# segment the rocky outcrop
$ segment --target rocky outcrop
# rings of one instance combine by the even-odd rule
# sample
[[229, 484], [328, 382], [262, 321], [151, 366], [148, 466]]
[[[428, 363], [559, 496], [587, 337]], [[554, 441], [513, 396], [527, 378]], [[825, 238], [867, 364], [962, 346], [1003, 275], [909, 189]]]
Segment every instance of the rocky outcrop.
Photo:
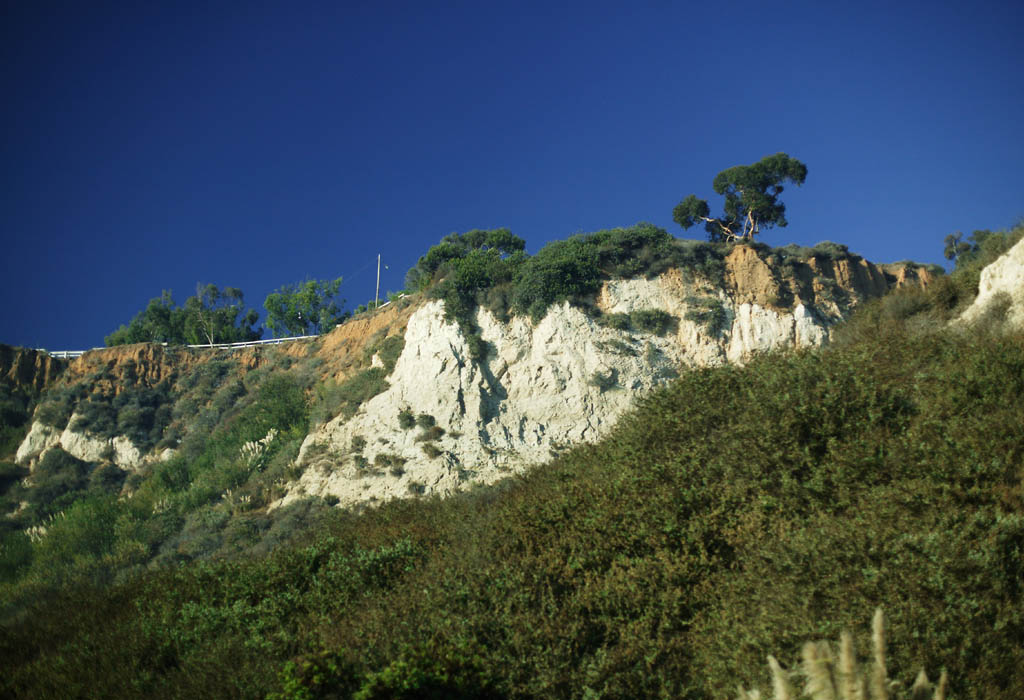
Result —
[[982, 270], [980, 278], [978, 295], [970, 307], [966, 309], [959, 319], [960, 323], [972, 323], [992, 312], [998, 312], [1002, 316], [1006, 323], [1016, 328], [1024, 327], [1024, 239], [1020, 239], [1012, 248]]
[[178, 373], [185, 373], [195, 365], [210, 358], [212, 352], [191, 350], [184, 347], [165, 346], [153, 343], [144, 343], [92, 350], [70, 361], [64, 380], [69, 383], [90, 379], [93, 391], [106, 395], [116, 395], [127, 388], [140, 386], [153, 387]]
[[59, 444], [62, 431], [46, 424], [37, 421], [32, 424], [28, 433], [19, 446], [16, 455], [16, 462], [21, 465], [34, 466], [45, 451]]
[[44, 351], [11, 346], [0, 344], [0, 381], [13, 389], [35, 394], [42, 391], [55, 382], [68, 365], [68, 361], [52, 357]]
[[[16, 452], [16, 463], [33, 468], [41, 460], [47, 451], [55, 447], [59, 447], [78, 459], [92, 463], [110, 462], [125, 470], [135, 470], [146, 461], [146, 457], [127, 436], [115, 436], [111, 438], [100, 437], [86, 432], [74, 432], [69, 427], [61, 430], [37, 421], [33, 424]], [[73, 425], [78, 417], [73, 415], [68, 425]]]
[[903, 287], [909, 285], [919, 285], [925, 288], [932, 283], [937, 276], [943, 274], [942, 270], [936, 266], [925, 266], [910, 262], [901, 262], [879, 265], [885, 276], [890, 289]]
[[[490, 483], [548, 459], [566, 447], [602, 438], [638, 397], [675, 376], [680, 368], [746, 361], [755, 353], [776, 349], [815, 347], [828, 341], [832, 326], [858, 302], [889, 289], [880, 269], [859, 259], [813, 263], [820, 276], [827, 277], [843, 298], [816, 305], [813, 287], [779, 274], [751, 248], [737, 246], [726, 259], [724, 287], [671, 270], [656, 278], [606, 281], [597, 298], [598, 317], [565, 303], [553, 306], [539, 324], [517, 317], [504, 324], [485, 309], [478, 310], [475, 323], [490, 350], [485, 362], [472, 361], [468, 342], [457, 324], [445, 320], [442, 302], [427, 302], [408, 317], [404, 348], [388, 380], [389, 388], [360, 407], [353, 417], [337, 416], [305, 439], [297, 463], [305, 470], [275, 507], [308, 496], [330, 497], [345, 506], [421, 494], [448, 494], [478, 484]], [[673, 329], [664, 336], [636, 329], [618, 330], [600, 321], [612, 314], [633, 314], [654, 309], [674, 317]], [[402, 428], [408, 424], [421, 415], [421, 427]]]
[[[863, 300], [885, 293], [893, 283], [911, 283], [909, 271], [901, 276], [843, 252], [789, 254], [741, 244], [698, 270], [670, 269], [659, 277], [609, 280], [583, 309], [564, 303], [552, 306], [538, 324], [523, 316], [501, 321], [486, 309], [478, 309], [472, 322], [487, 348], [484, 360], [471, 359], [479, 344], [446, 318], [441, 301], [403, 301], [349, 321], [325, 336], [269, 349], [215, 350], [178, 348], [144, 344], [92, 351], [66, 364], [56, 384], [74, 387], [73, 394], [109, 400], [129, 388], [188, 385], [176, 382], [212, 359], [229, 359], [240, 374], [270, 363], [277, 367], [299, 361], [306, 375], [341, 382], [372, 366], [389, 371], [387, 389], [360, 405], [353, 415], [339, 415], [313, 430], [304, 441], [295, 465], [302, 476], [288, 486], [274, 507], [308, 496], [328, 497], [345, 506], [421, 494], [448, 494], [479, 484], [487, 484], [547, 460], [568, 447], [601, 439], [636, 399], [688, 368], [746, 362], [757, 353], [786, 348], [813, 348], [829, 341], [833, 326]], [[56, 445], [89, 463], [111, 463], [130, 471], [167, 457], [168, 452], [143, 454], [126, 436], [107, 437], [69, 429], [80, 422], [74, 414], [63, 429], [34, 423], [18, 451], [17, 462], [32, 467]], [[19, 360], [47, 385], [46, 358]], [[405, 344], [387, 343], [400, 335]]]

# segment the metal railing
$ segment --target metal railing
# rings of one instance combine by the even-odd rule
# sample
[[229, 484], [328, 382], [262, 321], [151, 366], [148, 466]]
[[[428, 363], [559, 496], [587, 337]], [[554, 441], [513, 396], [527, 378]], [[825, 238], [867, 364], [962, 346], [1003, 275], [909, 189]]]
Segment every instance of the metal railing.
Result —
[[[189, 344], [181, 347], [200, 349], [225, 348], [231, 349], [272, 344], [278, 344], [291, 341], [312, 339], [320, 337], [319, 335], [305, 335], [299, 336], [221, 344]], [[35, 348], [39, 352], [45, 352], [51, 357], [63, 359], [71, 359], [79, 357], [85, 353], [110, 348], [93, 348], [86, 350], [72, 350], [50, 351], [43, 348]], [[374, 310], [382, 308], [391, 304], [391, 299], [368, 310]], [[397, 298], [404, 298], [406, 294], [401, 294]], [[162, 346], [169, 346], [165, 341]]]
[[[263, 345], [272, 345], [299, 340], [317, 339], [320, 335], [299, 336], [220, 344], [190, 344], [179, 346], [194, 349], [203, 349], [224, 348], [233, 349]], [[106, 347], [83, 350], [70, 350], [52, 351], [41, 348], [35, 348], [39, 352], [43, 352], [54, 358], [67, 359], [77, 358], [88, 352], [111, 349]], [[169, 345], [165, 342], [160, 344], [165, 347]]]

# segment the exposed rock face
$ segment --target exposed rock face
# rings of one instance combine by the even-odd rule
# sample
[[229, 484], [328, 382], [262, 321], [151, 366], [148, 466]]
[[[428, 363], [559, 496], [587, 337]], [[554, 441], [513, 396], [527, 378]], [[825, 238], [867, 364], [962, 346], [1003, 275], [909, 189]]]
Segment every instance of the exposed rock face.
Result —
[[971, 323], [1000, 306], [1005, 306], [1005, 321], [1013, 327], [1024, 327], [1024, 239], [1021, 239], [1008, 251], [982, 270], [978, 295], [970, 307], [961, 315], [960, 322]]
[[167, 347], [151, 343], [142, 343], [94, 350], [70, 361], [65, 379], [69, 383], [91, 377], [93, 390], [108, 395], [115, 395], [127, 388], [138, 386], [154, 387], [162, 381], [176, 373], [186, 372], [196, 364], [208, 358], [210, 354], [181, 347]]
[[[477, 311], [476, 324], [491, 350], [485, 362], [472, 362], [467, 342], [458, 325], [445, 321], [442, 302], [430, 302], [417, 309], [408, 319], [404, 349], [388, 379], [390, 388], [363, 405], [352, 418], [337, 417], [306, 437], [297, 462], [306, 469], [276, 506], [310, 495], [336, 497], [343, 506], [423, 493], [449, 494], [477, 483], [487, 484], [541, 462], [569, 446], [602, 438], [637, 397], [675, 376], [678, 368], [746, 361], [753, 353], [789, 347], [815, 347], [828, 341], [831, 326], [860, 301], [888, 290], [886, 278], [874, 264], [841, 260], [817, 264], [818, 274], [832, 278], [842, 297], [839, 302], [818, 300], [814, 288], [795, 279], [782, 279], [753, 249], [740, 246], [727, 257], [725, 289], [701, 280], [687, 280], [675, 269], [657, 278], [607, 281], [597, 299], [598, 309], [607, 314], [659, 309], [675, 317], [679, 325], [663, 337], [634, 329], [627, 332], [606, 327], [579, 309], [564, 303], [553, 307], [536, 327], [523, 317], [502, 324], [486, 308]], [[400, 428], [401, 412], [429, 415], [439, 429]], [[695, 310], [718, 306], [723, 321], [720, 327], [698, 320]], [[790, 307], [780, 307], [783, 298], [793, 301]]]
[[[656, 277], [606, 281], [593, 303], [600, 315], [565, 304], [554, 305], [536, 326], [526, 317], [502, 322], [484, 308], [477, 311], [474, 324], [489, 349], [485, 361], [471, 360], [470, 345], [459, 326], [445, 320], [442, 302], [400, 303], [354, 319], [317, 340], [294, 342], [273, 351], [308, 363], [322, 379], [344, 380], [366, 367], [388, 367], [394, 355], [373, 354], [384, 338], [401, 334], [405, 344], [387, 380], [390, 388], [361, 405], [352, 417], [338, 416], [311, 432], [304, 441], [296, 464], [304, 470], [275, 506], [306, 496], [333, 496], [344, 506], [418, 494], [449, 494], [476, 484], [490, 483], [548, 459], [571, 446], [601, 439], [638, 397], [673, 378], [683, 368], [746, 362], [754, 354], [775, 349], [816, 347], [828, 341], [832, 327], [862, 300], [885, 293], [892, 284], [913, 282], [909, 273], [900, 277], [856, 257], [818, 256], [803, 261], [748, 246], [735, 246], [720, 265], [698, 272], [672, 269]], [[151, 387], [185, 376], [214, 358], [231, 358], [239, 374], [261, 367], [269, 356], [265, 349], [197, 350], [142, 344], [94, 351], [65, 364], [49, 364], [50, 358], [25, 355], [0, 367], [23, 382], [81, 386], [81, 395], [111, 398], [132, 387]], [[126, 436], [105, 437], [35, 423], [16, 453], [18, 463], [34, 467], [46, 451], [57, 446], [89, 463], [111, 462], [129, 471], [168, 457], [173, 451], [142, 453]], [[638, 329], [643, 313], [656, 310], [675, 319], [664, 336]], [[624, 320], [612, 314], [629, 314], [635, 327], [618, 331]], [[419, 426], [404, 428], [416, 415]]]
[[68, 361], [51, 357], [46, 352], [0, 344], [0, 381], [13, 388], [37, 394], [53, 383], [67, 367]]
[[726, 258], [726, 280], [727, 288], [733, 291], [733, 299], [738, 303], [748, 303], [766, 306], [777, 304], [781, 289], [773, 270], [757, 253], [752, 247], [740, 245], [734, 248]]
[[911, 284], [916, 284], [926, 288], [935, 278], [937, 274], [927, 267], [911, 263], [892, 263], [879, 266], [886, 276], [890, 288], [899, 288]]
[[[109, 461], [126, 470], [136, 470], [144, 461], [144, 456], [127, 436], [116, 436], [112, 438], [103, 438], [84, 432], [73, 432], [70, 427], [60, 430], [37, 421], [32, 424], [28, 434], [19, 447], [16, 456], [16, 463], [34, 468], [50, 448], [60, 447], [73, 456], [81, 460], [92, 463]], [[77, 416], [72, 416], [68, 423], [69, 426], [74, 424]]]
[[28, 433], [17, 450], [16, 459], [17, 464], [34, 466], [45, 451], [59, 444], [62, 431], [37, 421], [32, 424]]

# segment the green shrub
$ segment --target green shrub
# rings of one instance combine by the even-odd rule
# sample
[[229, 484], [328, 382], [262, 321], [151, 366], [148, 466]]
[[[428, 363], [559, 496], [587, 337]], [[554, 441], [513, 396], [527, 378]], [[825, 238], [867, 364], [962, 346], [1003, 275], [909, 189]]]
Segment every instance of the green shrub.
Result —
[[401, 469], [407, 460], [401, 456], [387, 453], [378, 453], [375, 457], [373, 463], [375, 467], [382, 468]]
[[33, 548], [30, 538], [24, 533], [20, 531], [0, 531], [0, 584], [14, 582], [29, 568], [32, 562]]
[[597, 323], [600, 325], [622, 331], [627, 331], [631, 329], [631, 319], [629, 314], [625, 313], [610, 313], [608, 314], [603, 314], [597, 317]]
[[339, 384], [328, 382], [318, 387], [317, 397], [311, 415], [316, 425], [326, 422], [335, 416], [341, 415], [349, 419], [357, 411], [360, 405], [389, 388], [389, 384], [386, 380], [386, 371], [378, 367], [373, 367], [361, 371]]
[[663, 336], [670, 332], [675, 330], [678, 326], [678, 319], [674, 316], [663, 310], [657, 309], [637, 309], [630, 313], [631, 324], [639, 330], [648, 332], [659, 336]]
[[404, 348], [405, 342], [404, 333], [386, 336], [387, 329], [383, 329], [368, 341], [363, 351], [363, 361], [369, 363], [374, 355], [377, 355], [383, 365], [384, 373], [389, 375], [393, 370], [399, 356]]
[[28, 475], [29, 470], [20, 466], [13, 462], [4, 461], [0, 461], [0, 493], [4, 493], [10, 486], [17, 483], [23, 478]]
[[416, 416], [415, 421], [417, 426], [425, 430], [435, 426], [436, 422], [435, 418], [431, 414], [421, 413]]
[[438, 457], [444, 452], [431, 443], [427, 442], [420, 446], [422, 450], [429, 458], [433, 459]]
[[0, 458], [16, 452], [17, 448], [28, 432], [31, 400], [25, 393], [0, 384]]
[[398, 422], [401, 429], [408, 430], [412, 428], [415, 424], [415, 418], [411, 410], [407, 408], [403, 408], [398, 415]]
[[710, 335], [715, 336], [719, 335], [728, 323], [728, 315], [722, 302], [717, 297], [705, 297], [697, 298], [691, 297], [687, 299], [687, 303], [691, 308], [685, 313], [684, 318], [704, 326]]
[[106, 493], [115, 494], [119, 493], [124, 482], [127, 476], [127, 472], [112, 464], [106, 464], [100, 466], [93, 470], [89, 478], [89, 489], [101, 493]]
[[433, 425], [425, 430], [420, 435], [416, 437], [416, 441], [425, 442], [434, 441], [439, 439], [447, 432], [439, 426]]
[[94, 396], [85, 401], [78, 403], [75, 409], [75, 419], [69, 426], [73, 432], [88, 432], [99, 437], [106, 438], [112, 437], [117, 434], [117, 412], [111, 404], [102, 398]]
[[90, 468], [89, 464], [74, 457], [59, 447], [53, 447], [45, 453], [33, 472], [34, 487], [27, 492], [26, 497], [32, 506], [36, 518], [41, 520], [44, 516], [53, 515], [74, 502], [80, 491], [84, 490], [88, 483]]

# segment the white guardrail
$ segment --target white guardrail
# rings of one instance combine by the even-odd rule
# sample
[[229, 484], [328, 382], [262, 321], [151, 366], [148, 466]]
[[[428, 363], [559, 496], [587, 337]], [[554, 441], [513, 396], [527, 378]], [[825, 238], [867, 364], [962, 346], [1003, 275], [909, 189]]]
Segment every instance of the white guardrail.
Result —
[[[299, 336], [223, 344], [195, 344], [185, 345], [181, 347], [200, 349], [223, 348], [239, 348], [280, 343], [317, 338], [320, 335], [305, 335]], [[87, 352], [108, 349], [110, 348], [93, 348], [86, 350], [73, 350], [51, 351], [41, 348], [35, 348], [39, 352], [44, 352], [55, 358], [68, 359], [77, 358]], [[376, 306], [373, 310], [382, 308], [391, 304], [391, 299]], [[162, 343], [164, 347], [169, 343]], [[403, 294], [398, 298], [407, 296]]]
[[[187, 344], [179, 347], [199, 349], [226, 348], [232, 349], [263, 345], [273, 345], [292, 341], [318, 338], [318, 335], [299, 336], [221, 344]], [[35, 349], [40, 352], [44, 352], [55, 358], [68, 359], [77, 358], [87, 352], [110, 349], [109, 347], [103, 347], [84, 350], [73, 350], [51, 351], [41, 348]], [[161, 346], [169, 346], [166, 342]]]

